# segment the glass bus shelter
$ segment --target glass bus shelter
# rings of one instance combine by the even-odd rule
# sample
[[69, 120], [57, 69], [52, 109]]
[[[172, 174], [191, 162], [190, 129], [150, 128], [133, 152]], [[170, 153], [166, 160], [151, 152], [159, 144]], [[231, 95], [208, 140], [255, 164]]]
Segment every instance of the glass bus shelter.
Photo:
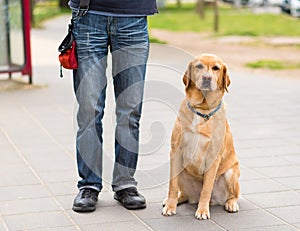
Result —
[[32, 83], [32, 68], [31, 61], [30, 38], [30, 0], [0, 0], [0, 74], [7, 74], [11, 79], [12, 73], [19, 72], [23, 75], [29, 75], [29, 83]]

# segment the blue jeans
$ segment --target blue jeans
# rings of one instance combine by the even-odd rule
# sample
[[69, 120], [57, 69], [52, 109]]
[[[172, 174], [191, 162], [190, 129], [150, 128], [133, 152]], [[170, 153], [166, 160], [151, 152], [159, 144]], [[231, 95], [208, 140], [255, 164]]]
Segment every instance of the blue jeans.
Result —
[[84, 16], [77, 17], [73, 12], [74, 25], [73, 32], [77, 45], [77, 52], [79, 68], [73, 72], [74, 82], [74, 89], [79, 107], [77, 115], [78, 128], [76, 140], [76, 147], [78, 171], [81, 178], [78, 183], [78, 188], [94, 188], [101, 192], [102, 186], [102, 161], [103, 157], [102, 120], [104, 114], [107, 80], [106, 73], [108, 49], [112, 55], [112, 74], [113, 78], [116, 108], [115, 151], [115, 160], [113, 174], [112, 187], [115, 192], [125, 188], [136, 186], [137, 182], [134, 178], [138, 159], [139, 139], [139, 123], [141, 115], [144, 85], [146, 67], [146, 63], [148, 58], [149, 44], [147, 21], [147, 17], [110, 17], [89, 13]]

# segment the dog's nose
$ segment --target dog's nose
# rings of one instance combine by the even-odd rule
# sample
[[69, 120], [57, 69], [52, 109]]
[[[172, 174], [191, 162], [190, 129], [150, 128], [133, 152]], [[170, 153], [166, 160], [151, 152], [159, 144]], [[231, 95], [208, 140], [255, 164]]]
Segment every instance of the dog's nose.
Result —
[[212, 80], [212, 76], [209, 74], [204, 74], [202, 77], [203, 81], [211, 81]]

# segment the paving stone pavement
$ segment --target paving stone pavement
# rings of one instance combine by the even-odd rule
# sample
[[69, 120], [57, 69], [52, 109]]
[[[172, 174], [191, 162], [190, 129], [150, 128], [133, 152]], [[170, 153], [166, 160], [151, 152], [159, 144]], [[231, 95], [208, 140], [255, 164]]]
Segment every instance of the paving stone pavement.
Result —
[[[127, 211], [114, 200], [110, 186], [113, 158], [114, 105], [111, 77], [108, 83], [107, 106], [104, 121], [104, 190], [101, 192], [96, 212], [89, 214], [76, 214], [71, 209], [73, 199], [77, 192], [76, 183], [78, 179], [76, 168], [74, 150], [76, 108], [70, 71], [64, 71], [64, 78], [59, 78], [59, 69], [56, 49], [59, 42], [64, 36], [67, 28], [68, 17], [62, 17], [46, 22], [45, 29], [32, 30], [32, 42], [34, 73], [33, 77], [34, 87], [29, 88], [22, 85], [14, 89], [0, 91], [0, 231], [7, 230], [135, 230], [250, 230], [265, 231], [282, 230], [287, 231], [300, 230], [300, 97], [299, 93], [300, 79], [276, 78], [265, 76], [254, 76], [248, 73], [230, 73], [232, 83], [226, 96], [228, 121], [231, 125], [237, 152], [241, 165], [241, 187], [240, 212], [233, 214], [226, 213], [222, 207], [216, 206], [211, 208], [211, 219], [204, 221], [194, 220], [195, 206], [187, 204], [179, 206], [175, 216], [165, 217], [161, 216], [162, 201], [167, 195], [167, 184], [169, 172], [168, 159], [171, 131], [184, 90], [181, 78], [188, 62], [193, 57], [180, 49], [164, 45], [152, 45], [147, 74], [144, 109], [141, 124], [141, 152], [136, 176], [141, 191], [147, 199], [148, 205], [145, 210], [135, 211]], [[0, 85], [5, 82], [1, 77]]]

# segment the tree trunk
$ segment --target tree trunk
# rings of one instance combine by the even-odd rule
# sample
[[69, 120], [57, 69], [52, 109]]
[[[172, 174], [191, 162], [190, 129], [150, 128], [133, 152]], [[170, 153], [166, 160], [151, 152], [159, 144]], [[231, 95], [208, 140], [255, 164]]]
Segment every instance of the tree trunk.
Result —
[[68, 4], [69, 0], [59, 0], [59, 7], [62, 8], [68, 8], [69, 7]]
[[34, 25], [35, 24], [34, 15], [34, 10], [35, 2], [37, 1], [33, 0], [30, 0], [30, 13], [31, 21], [31, 25]]
[[196, 8], [196, 12], [200, 15], [201, 19], [205, 19], [204, 4], [205, 6], [204, 0], [197, 0]]
[[182, 5], [181, 0], [176, 0], [177, 6], [177, 7], [181, 7]]
[[219, 28], [219, 15], [218, 4], [218, 0], [214, 0], [214, 31], [217, 32], [218, 32]]

